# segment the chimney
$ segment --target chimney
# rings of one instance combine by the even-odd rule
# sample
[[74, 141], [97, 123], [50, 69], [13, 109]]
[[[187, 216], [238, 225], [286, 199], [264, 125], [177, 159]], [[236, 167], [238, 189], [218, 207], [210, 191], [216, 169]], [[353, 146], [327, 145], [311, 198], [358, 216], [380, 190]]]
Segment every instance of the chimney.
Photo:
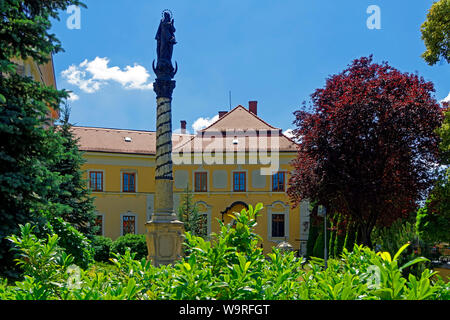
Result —
[[249, 101], [249, 111], [255, 115], [257, 115], [257, 106], [258, 102], [256, 101]]
[[229, 112], [226, 111], [219, 111], [219, 120], [221, 118]]
[[186, 134], [186, 126], [187, 122], [185, 120], [181, 120], [183, 121], [180, 121], [181, 125], [181, 132], [182, 134]]

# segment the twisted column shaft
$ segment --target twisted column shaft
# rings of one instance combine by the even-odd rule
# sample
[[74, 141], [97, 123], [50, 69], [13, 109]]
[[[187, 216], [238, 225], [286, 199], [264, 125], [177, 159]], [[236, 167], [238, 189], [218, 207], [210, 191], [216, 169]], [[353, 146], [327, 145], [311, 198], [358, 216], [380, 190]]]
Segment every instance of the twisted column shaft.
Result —
[[162, 220], [165, 221], [171, 221], [177, 219], [173, 210], [173, 175], [172, 152], [172, 137], [171, 98], [159, 97], [157, 100], [157, 120], [156, 143], [156, 158], [155, 181], [155, 212], [154, 221]]

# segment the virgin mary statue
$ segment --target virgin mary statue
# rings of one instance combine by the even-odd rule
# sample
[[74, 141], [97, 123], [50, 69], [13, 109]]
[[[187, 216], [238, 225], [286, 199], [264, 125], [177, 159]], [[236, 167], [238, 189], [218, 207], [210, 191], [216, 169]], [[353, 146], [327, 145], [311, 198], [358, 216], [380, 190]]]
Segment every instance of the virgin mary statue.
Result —
[[170, 71], [167, 68], [173, 71], [173, 67], [171, 62], [173, 51], [173, 46], [177, 43], [175, 39], [175, 33], [174, 20], [171, 15], [169, 11], [163, 11], [164, 16], [160, 23], [155, 39], [157, 40], [157, 65], [156, 69]]

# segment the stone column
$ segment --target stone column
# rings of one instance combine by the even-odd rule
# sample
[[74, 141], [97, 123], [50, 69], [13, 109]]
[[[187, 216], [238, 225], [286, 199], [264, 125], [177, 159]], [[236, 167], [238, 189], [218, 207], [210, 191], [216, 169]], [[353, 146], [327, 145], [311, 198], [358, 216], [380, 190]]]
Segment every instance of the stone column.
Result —
[[154, 85], [154, 89], [157, 94], [156, 155], [155, 184], [155, 196], [154, 211], [151, 221], [146, 223], [147, 234], [148, 258], [155, 266], [171, 264], [182, 257], [182, 245], [184, 234], [184, 226], [182, 222], [178, 221], [173, 209], [173, 178], [172, 155], [172, 127], [171, 110], [172, 92], [175, 87], [175, 81], [157, 79]]

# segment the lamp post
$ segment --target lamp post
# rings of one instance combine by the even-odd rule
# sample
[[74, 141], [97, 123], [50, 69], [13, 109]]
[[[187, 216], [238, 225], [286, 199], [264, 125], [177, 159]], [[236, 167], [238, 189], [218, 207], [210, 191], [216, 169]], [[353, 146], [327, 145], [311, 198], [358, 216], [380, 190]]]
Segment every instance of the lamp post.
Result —
[[327, 231], [327, 222], [326, 207], [325, 207], [322, 205], [320, 205], [319, 208], [320, 215], [323, 215], [324, 219], [324, 266], [326, 270], [327, 268], [327, 259], [328, 255], [327, 248], [327, 235], [326, 237]]

